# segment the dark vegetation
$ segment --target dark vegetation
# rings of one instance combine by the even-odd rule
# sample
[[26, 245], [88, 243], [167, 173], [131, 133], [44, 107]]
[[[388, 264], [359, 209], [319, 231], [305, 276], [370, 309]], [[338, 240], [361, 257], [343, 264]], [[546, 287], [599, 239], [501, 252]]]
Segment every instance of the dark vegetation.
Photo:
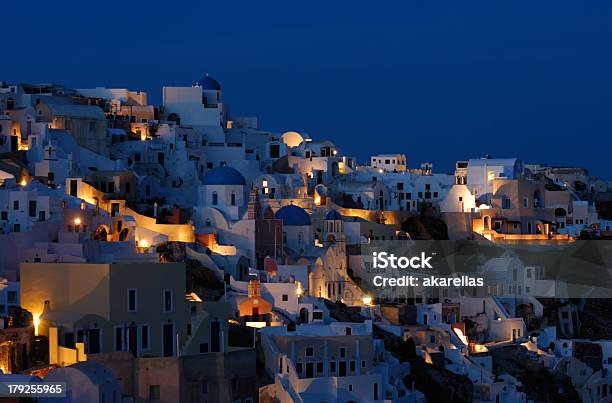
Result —
[[408, 218], [401, 224], [401, 230], [409, 234], [411, 239], [418, 240], [448, 240], [449, 238], [446, 224], [438, 218], [425, 215], [422, 215]]
[[580, 401], [579, 395], [571, 384], [570, 378], [560, 375], [553, 375], [544, 368], [544, 366], [531, 358], [527, 349], [519, 345], [513, 345], [492, 349], [490, 350], [493, 357], [493, 368], [495, 373], [507, 373], [515, 377], [523, 384], [528, 400], [539, 402], [567, 403]]
[[340, 322], [364, 322], [364, 320], [360, 313], [360, 307], [350, 307], [340, 302], [333, 302], [327, 299], [323, 301], [330, 313], [330, 316]]
[[448, 370], [425, 363], [424, 360], [416, 355], [416, 347], [412, 339], [406, 341], [375, 326], [374, 329], [374, 338], [383, 339], [386, 349], [402, 362], [409, 362], [411, 366], [411, 374], [403, 379], [405, 385], [410, 388], [414, 385], [415, 388], [424, 393], [428, 402], [446, 402], [469, 403], [473, 401], [473, 386], [470, 380], [466, 376], [456, 374]]

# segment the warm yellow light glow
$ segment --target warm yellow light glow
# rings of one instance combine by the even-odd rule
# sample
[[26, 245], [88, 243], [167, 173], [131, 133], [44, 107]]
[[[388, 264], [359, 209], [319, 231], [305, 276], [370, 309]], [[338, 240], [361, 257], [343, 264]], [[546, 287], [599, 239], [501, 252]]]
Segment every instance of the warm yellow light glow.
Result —
[[38, 314], [34, 314], [33, 317], [33, 321], [35, 336], [37, 336], [39, 335], [38, 331], [40, 323], [40, 315]]
[[267, 180], [263, 180], [262, 182], [262, 186], [265, 188], [269, 187], [268, 186], [268, 182]]
[[81, 219], [77, 217], [77, 218], [74, 219], [74, 224], [76, 225], [80, 225], [81, 223]]
[[363, 304], [366, 305], [371, 305], [372, 303], [372, 299], [371, 297], [366, 295], [362, 299]]
[[246, 326], [258, 329], [263, 328], [267, 326], [266, 322], [254, 322], [248, 321], [247, 323], [246, 321]]
[[186, 300], [190, 302], [202, 302], [201, 298], [195, 293], [193, 292], [186, 294]]
[[25, 178], [21, 180], [20, 185], [25, 187], [27, 184], [28, 183], [26, 179]]
[[333, 150], [333, 155], [337, 155], [337, 150]]
[[478, 353], [488, 352], [489, 351], [487, 347], [485, 345], [479, 344], [475, 344], [473, 347], [473, 352]]
[[147, 248], [151, 245], [150, 244], [147, 240], [143, 239], [140, 239], [138, 245], [142, 248]]
[[147, 140], [147, 136], [146, 133], [142, 132], [141, 133], [141, 137], [140, 135], [141, 141], [145, 141]]
[[458, 328], [453, 328], [454, 331], [458, 338], [466, 345], [470, 344], [468, 338], [464, 335], [462, 330]]
[[301, 296], [303, 292], [301, 285], [301, 283], [300, 282], [296, 282], [297, 284], [297, 288], [296, 292], [298, 296]]

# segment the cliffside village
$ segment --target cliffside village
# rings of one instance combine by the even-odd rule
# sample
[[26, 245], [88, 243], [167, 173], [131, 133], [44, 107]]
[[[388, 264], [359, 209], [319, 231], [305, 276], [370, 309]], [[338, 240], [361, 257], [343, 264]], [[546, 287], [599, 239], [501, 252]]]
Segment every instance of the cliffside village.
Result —
[[[571, 245], [597, 241], [605, 251], [612, 236], [612, 182], [593, 177], [581, 167], [556, 167], [509, 158], [463, 156], [452, 173], [437, 173], [432, 164], [372, 142], [372, 151], [393, 153], [374, 155], [363, 165], [329, 140], [294, 131], [275, 133], [259, 127], [258, 118], [233, 116], [218, 81], [207, 74], [196, 82], [163, 87], [161, 105], [149, 104], [146, 92], [108, 88], [70, 88], [54, 84], [0, 84], [0, 382], [66, 382], [70, 393], [66, 401], [99, 402], [396, 402], [612, 402], [612, 301], [604, 298], [563, 298], [547, 290], [563, 288], [563, 280], [546, 278], [543, 267], [526, 260], [516, 250], [505, 250], [478, 264], [487, 292], [469, 294], [417, 289], [404, 298], [380, 298], [364, 285], [371, 269], [360, 250], [371, 242], [432, 240], [471, 241], [487, 245]], [[612, 269], [607, 253], [599, 264]], [[589, 269], [577, 263], [570, 269], [579, 272]]]

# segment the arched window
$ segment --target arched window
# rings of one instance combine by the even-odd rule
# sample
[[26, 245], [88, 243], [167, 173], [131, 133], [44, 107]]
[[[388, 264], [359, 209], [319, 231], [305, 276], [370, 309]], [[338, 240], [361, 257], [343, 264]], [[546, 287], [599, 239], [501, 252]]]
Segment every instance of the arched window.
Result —
[[104, 226], [100, 226], [96, 231], [95, 236], [94, 234], [94, 239], [100, 241], [107, 241], [107, 238], [108, 234], [107, 230]]
[[534, 191], [533, 200], [534, 198], [533, 202], [534, 208], [544, 207], [543, 199], [541, 194], [539, 190], [536, 190]]
[[489, 230], [490, 228], [490, 218], [489, 216], [485, 216], [483, 219], [483, 224], [484, 230]]
[[120, 231], [119, 236], [119, 240], [122, 241], [126, 241], [128, 238], [129, 233], [129, 229], [128, 228], [124, 228]]
[[236, 205], [236, 195], [233, 191], [231, 194], [231, 205], [234, 206]]
[[172, 113], [168, 115], [168, 121], [172, 121], [176, 123], [178, 126], [180, 123], [180, 118], [177, 113]]
[[217, 205], [218, 203], [218, 196], [217, 192], [213, 192], [212, 195], [212, 205]]

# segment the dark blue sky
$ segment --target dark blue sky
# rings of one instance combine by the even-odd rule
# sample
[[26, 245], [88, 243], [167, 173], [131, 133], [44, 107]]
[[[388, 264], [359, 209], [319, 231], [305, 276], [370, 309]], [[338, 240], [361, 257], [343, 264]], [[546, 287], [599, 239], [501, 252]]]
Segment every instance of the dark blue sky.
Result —
[[0, 49], [0, 81], [58, 82], [72, 87], [117, 86], [148, 91], [151, 101], [160, 102], [162, 85], [188, 85], [207, 71], [221, 82], [234, 115], [258, 115], [264, 129], [305, 131], [317, 138], [331, 138], [344, 153], [355, 155], [363, 162], [372, 153], [404, 152], [413, 168], [426, 159], [433, 162], [435, 171], [451, 171], [456, 160], [488, 154], [500, 157], [518, 156], [529, 162], [585, 166], [598, 176], [612, 179], [609, 162], [612, 152], [612, 1], [483, 1], [429, 0], [387, 2], [277, 1], [174, 2], [135, 1], [113, 2], [53, 1], [18, 4], [15, 0], [2, 5], [3, 39]]

